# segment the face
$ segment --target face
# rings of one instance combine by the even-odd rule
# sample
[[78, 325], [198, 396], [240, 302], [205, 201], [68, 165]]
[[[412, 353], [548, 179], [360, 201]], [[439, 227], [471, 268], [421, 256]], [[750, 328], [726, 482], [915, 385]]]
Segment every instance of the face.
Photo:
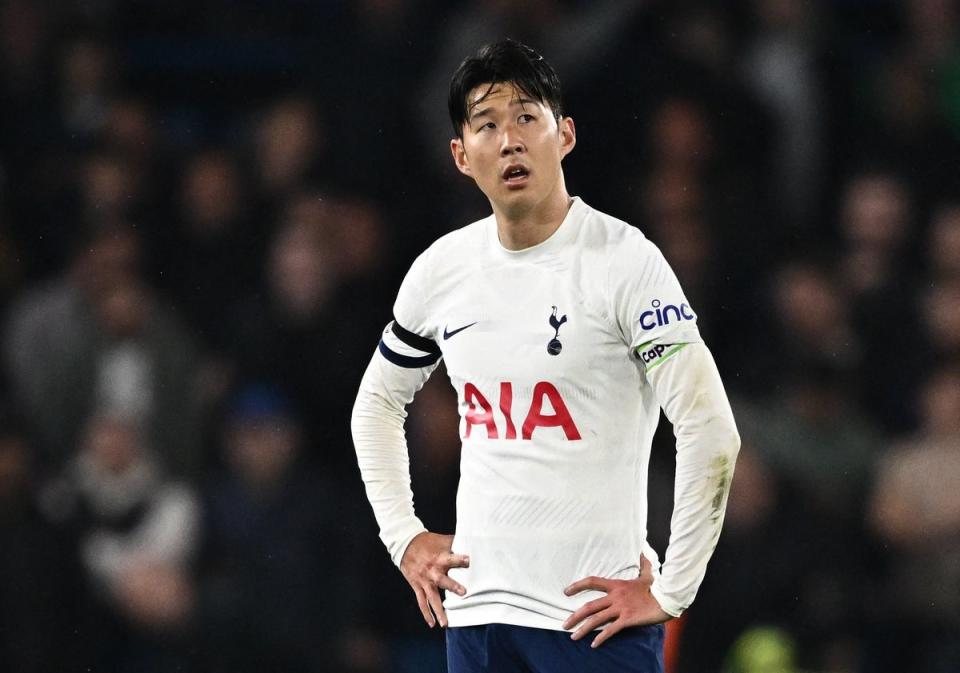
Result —
[[482, 84], [471, 91], [468, 97], [468, 120], [463, 129], [463, 138], [451, 140], [451, 148], [457, 168], [464, 174], [474, 179], [481, 190], [491, 202], [495, 210], [512, 217], [521, 217], [558, 194], [565, 198], [561, 168], [561, 161], [575, 146], [575, 129], [571, 118], [556, 119], [552, 110], [510, 84], [496, 84], [491, 90], [489, 84]]
[[236, 421], [230, 429], [228, 445], [230, 453], [229, 458], [232, 466], [248, 484], [260, 487], [268, 487], [278, 483], [294, 458], [299, 438], [295, 425], [287, 419], [280, 417], [268, 417], [260, 419]]
[[87, 444], [86, 449], [100, 467], [114, 474], [122, 474], [135, 465], [141, 455], [141, 449], [136, 430], [131, 422], [107, 417], [99, 417], [91, 421], [86, 439]]

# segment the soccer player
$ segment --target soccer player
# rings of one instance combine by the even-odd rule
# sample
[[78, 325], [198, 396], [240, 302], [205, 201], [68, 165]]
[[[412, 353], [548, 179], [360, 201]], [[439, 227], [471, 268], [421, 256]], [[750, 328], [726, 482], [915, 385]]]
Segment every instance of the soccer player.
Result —
[[[441, 237], [415, 260], [399, 290], [393, 317], [363, 378], [353, 412], [352, 427], [360, 471], [386, 547], [412, 588], [427, 624], [446, 626], [449, 672], [555, 673], [616, 672], [659, 673], [663, 667], [663, 622], [680, 615], [694, 599], [722, 525], [739, 439], [717, 368], [698, 331], [694, 313], [663, 255], [639, 230], [594, 209], [567, 192], [561, 164], [577, 143], [574, 122], [562, 114], [559, 79], [548, 63], [528, 46], [506, 39], [487, 46], [463, 62], [452, 78], [448, 102], [455, 135], [450, 145], [457, 169], [474, 180], [491, 204], [493, 215]], [[404, 431], [405, 408], [442, 359], [459, 399], [462, 452], [455, 535], [427, 531], [415, 514]], [[677, 452], [674, 508], [664, 564], [646, 541], [648, 461], [661, 407], [674, 426]]]

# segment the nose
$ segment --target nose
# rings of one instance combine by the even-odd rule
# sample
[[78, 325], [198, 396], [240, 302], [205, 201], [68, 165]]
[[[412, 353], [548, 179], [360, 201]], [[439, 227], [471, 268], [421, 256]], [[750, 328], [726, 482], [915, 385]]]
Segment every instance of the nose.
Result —
[[501, 157], [524, 152], [525, 148], [520, 138], [518, 129], [509, 126], [503, 130], [501, 153]]

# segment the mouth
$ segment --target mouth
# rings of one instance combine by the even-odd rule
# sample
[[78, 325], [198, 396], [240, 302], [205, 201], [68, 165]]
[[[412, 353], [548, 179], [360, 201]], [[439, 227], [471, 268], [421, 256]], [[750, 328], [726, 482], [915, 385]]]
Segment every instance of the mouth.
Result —
[[530, 173], [529, 169], [522, 165], [517, 164], [513, 164], [508, 166], [502, 171], [501, 176], [502, 180], [510, 187], [518, 187], [524, 185], [528, 180]]

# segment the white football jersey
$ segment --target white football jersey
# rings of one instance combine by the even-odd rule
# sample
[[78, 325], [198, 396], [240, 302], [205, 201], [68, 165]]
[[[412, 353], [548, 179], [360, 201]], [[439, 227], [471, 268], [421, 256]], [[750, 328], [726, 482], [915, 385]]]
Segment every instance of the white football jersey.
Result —
[[659, 568], [657, 556], [647, 545], [647, 466], [661, 407], [646, 379], [683, 344], [701, 342], [695, 315], [662, 253], [638, 230], [575, 199], [559, 229], [542, 244], [516, 252], [500, 245], [493, 215], [440, 238], [415, 261], [401, 286], [394, 310], [394, 321], [386, 328], [379, 349], [384, 358], [398, 367], [421, 370], [420, 386], [442, 357], [459, 401], [462, 453], [454, 552], [471, 556], [470, 569], [453, 569], [449, 575], [468, 589], [464, 598], [448, 593], [444, 602], [451, 627], [496, 622], [558, 630], [572, 611], [597, 594], [566, 597], [562, 591], [573, 581], [592, 575], [620, 579], [637, 578], [641, 552]]

